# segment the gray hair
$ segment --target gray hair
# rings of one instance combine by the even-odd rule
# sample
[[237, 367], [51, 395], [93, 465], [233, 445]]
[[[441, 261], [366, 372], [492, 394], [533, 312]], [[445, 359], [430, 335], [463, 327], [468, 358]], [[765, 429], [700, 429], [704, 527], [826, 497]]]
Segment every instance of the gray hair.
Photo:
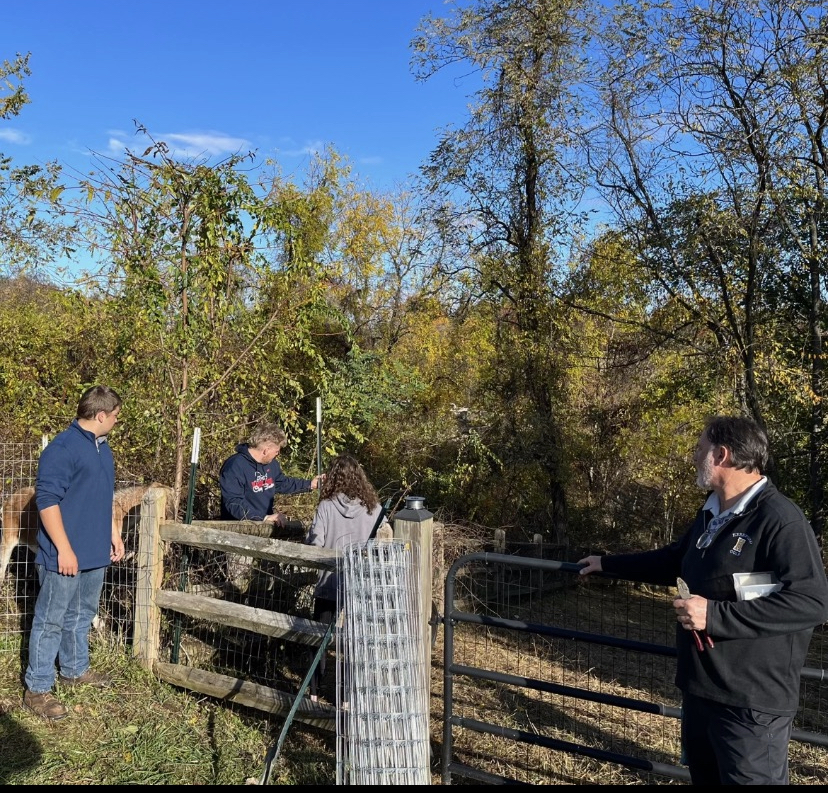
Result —
[[253, 448], [258, 448], [264, 444], [268, 443], [272, 443], [276, 445], [281, 449], [286, 445], [287, 441], [286, 434], [279, 425], [269, 422], [262, 422], [255, 427], [249, 438], [248, 445]]

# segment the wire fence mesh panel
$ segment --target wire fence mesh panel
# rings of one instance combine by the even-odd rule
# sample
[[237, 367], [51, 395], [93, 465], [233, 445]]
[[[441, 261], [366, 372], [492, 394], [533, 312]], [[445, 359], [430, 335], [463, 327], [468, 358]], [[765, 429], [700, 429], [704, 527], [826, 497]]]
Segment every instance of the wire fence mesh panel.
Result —
[[37, 463], [41, 446], [29, 443], [0, 443], [0, 473], [2, 477], [2, 513], [3, 528], [0, 537], [0, 637], [0, 652], [15, 658], [19, 652], [21, 637], [28, 632], [36, 594], [36, 580], [33, 559], [36, 546], [37, 514], [33, 499]]
[[[38, 460], [43, 443], [0, 443], [0, 471], [2, 475], [2, 534], [0, 538], [0, 653], [7, 654], [17, 663], [31, 626], [38, 586], [34, 561], [37, 548], [38, 516], [35, 500], [35, 486]], [[131, 638], [135, 581], [135, 550], [137, 539], [140, 502], [146, 488], [133, 482], [118, 481], [113, 502], [113, 517], [121, 527], [126, 552], [123, 560], [107, 569], [99, 611], [94, 623], [94, 640], [125, 647]]]
[[339, 602], [342, 624], [337, 636], [337, 705], [337, 784], [430, 784], [429, 754], [428, 683], [424, 660], [416, 573], [418, 561], [412, 544], [401, 541], [380, 540], [347, 545], [342, 554]]

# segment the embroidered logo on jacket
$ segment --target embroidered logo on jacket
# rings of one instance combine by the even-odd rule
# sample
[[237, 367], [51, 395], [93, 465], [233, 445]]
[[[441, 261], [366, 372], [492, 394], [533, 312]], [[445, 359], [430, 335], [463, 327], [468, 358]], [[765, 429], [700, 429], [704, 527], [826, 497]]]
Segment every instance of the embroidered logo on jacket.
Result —
[[275, 486], [272, 477], [261, 472], [258, 472], [255, 480], [251, 484], [252, 491], [256, 493], [271, 489]]
[[733, 533], [733, 537], [737, 539], [732, 549], [729, 550], [730, 554], [737, 556], [741, 555], [745, 542], [752, 545], [753, 541], [750, 536], [740, 533]]

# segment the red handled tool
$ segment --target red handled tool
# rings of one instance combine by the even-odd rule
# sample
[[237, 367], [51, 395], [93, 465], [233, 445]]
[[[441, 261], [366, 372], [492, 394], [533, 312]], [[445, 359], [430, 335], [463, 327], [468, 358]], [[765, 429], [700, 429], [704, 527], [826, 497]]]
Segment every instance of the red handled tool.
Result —
[[[692, 631], [698, 652], [703, 652], [705, 648], [705, 644], [710, 648], [714, 648], [714, 643], [708, 634], [706, 630], [698, 631], [694, 629]], [[677, 577], [677, 587], [679, 595], [684, 600], [688, 599], [692, 596], [689, 587], [682, 578]]]

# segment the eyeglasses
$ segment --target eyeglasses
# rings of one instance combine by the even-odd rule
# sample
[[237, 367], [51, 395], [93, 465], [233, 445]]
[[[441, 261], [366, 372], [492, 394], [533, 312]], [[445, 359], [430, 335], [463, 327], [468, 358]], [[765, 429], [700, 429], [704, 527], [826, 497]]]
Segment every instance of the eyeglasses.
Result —
[[704, 550], [710, 547], [710, 546], [722, 527], [734, 516], [734, 513], [730, 512], [726, 514], [718, 516], [710, 521], [705, 528], [705, 530], [698, 538], [696, 544], [696, 548], [700, 550]]
[[712, 530], [709, 528], [702, 533], [697, 540], [696, 544], [696, 548], [700, 550], [707, 549], [712, 544], [713, 540], [718, 532], [718, 526]]

